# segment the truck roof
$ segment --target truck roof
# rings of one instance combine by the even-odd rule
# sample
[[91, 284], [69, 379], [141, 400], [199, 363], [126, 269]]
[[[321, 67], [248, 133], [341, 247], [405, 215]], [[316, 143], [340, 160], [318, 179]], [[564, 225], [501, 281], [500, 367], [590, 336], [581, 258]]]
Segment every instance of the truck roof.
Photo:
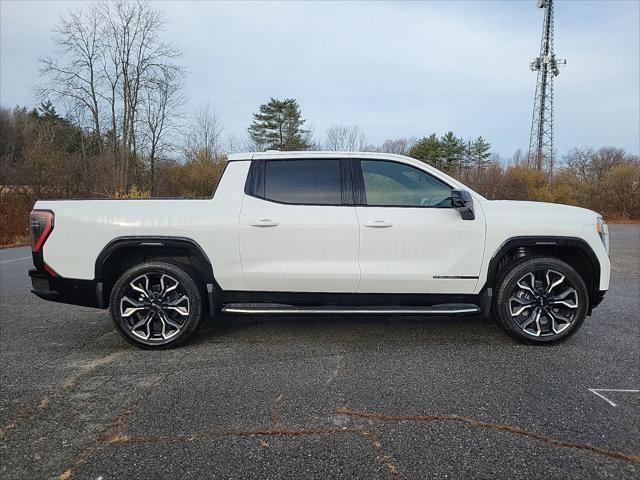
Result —
[[375, 152], [333, 151], [276, 151], [273, 150], [264, 152], [249, 152], [230, 154], [227, 161], [245, 161], [263, 159], [273, 159], [284, 160], [307, 159], [349, 158], [364, 159], [389, 160], [411, 165], [420, 169], [426, 170], [453, 186], [466, 189], [472, 192], [480, 198], [484, 200], [484, 197], [452, 177], [426, 163], [416, 159], [398, 154]]
[[259, 159], [279, 159], [284, 160], [289, 159], [293, 160], [303, 158], [371, 158], [396, 160], [408, 163], [413, 163], [417, 160], [401, 155], [388, 153], [374, 152], [336, 151], [271, 151], [262, 152], [250, 152], [236, 153], [228, 155], [228, 161], [233, 161]]

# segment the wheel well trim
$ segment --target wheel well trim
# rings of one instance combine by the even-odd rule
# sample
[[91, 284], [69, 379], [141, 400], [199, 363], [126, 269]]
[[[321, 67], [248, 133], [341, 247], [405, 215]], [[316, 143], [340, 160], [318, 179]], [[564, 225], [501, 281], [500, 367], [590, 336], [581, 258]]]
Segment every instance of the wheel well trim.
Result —
[[186, 249], [203, 263], [203, 270], [206, 275], [205, 281], [214, 285], [215, 289], [221, 289], [215, 278], [212, 265], [210, 259], [200, 245], [194, 240], [188, 237], [166, 236], [122, 236], [113, 239], [104, 247], [98, 256], [95, 263], [95, 282], [102, 282], [104, 279], [104, 267], [113, 254], [120, 250], [135, 247], [177, 247]]
[[517, 236], [506, 239], [495, 252], [491, 258], [488, 265], [487, 274], [484, 286], [480, 290], [481, 292], [488, 288], [493, 287], [495, 282], [498, 271], [498, 267], [501, 261], [508, 252], [518, 247], [536, 246], [547, 247], [552, 246], [577, 248], [583, 252], [590, 261], [593, 272], [593, 282], [591, 289], [590, 296], [599, 290], [600, 275], [601, 275], [600, 263], [597, 256], [589, 244], [583, 239], [578, 237], [558, 236]]

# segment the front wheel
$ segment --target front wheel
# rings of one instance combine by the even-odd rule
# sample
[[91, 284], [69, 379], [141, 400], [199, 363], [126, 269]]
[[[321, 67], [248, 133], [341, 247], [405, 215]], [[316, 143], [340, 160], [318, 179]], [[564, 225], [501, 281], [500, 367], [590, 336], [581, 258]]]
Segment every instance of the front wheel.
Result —
[[589, 303], [587, 288], [583, 280], [573, 267], [558, 259], [549, 257], [534, 257], [515, 264], [505, 270], [498, 280], [494, 308], [499, 325], [509, 334], [521, 342], [535, 344], [550, 344], [565, 340], [577, 332], [585, 319]]
[[150, 261], [133, 267], [125, 272], [118, 280], [112, 290], [110, 298], [110, 309], [115, 326], [127, 341], [142, 348], [155, 349], [172, 348], [185, 341], [197, 327], [202, 317], [202, 301], [199, 289], [191, 275], [181, 267], [171, 263], [156, 261]]

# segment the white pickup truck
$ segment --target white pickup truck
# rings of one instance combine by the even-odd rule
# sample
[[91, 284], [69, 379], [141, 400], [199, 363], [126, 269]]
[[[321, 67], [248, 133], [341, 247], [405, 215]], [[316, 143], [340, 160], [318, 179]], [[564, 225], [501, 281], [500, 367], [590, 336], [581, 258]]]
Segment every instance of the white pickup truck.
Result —
[[334, 152], [269, 152], [231, 155], [213, 197], [205, 199], [82, 200], [38, 201], [30, 215], [34, 269], [30, 271], [34, 294], [47, 300], [110, 309], [115, 326], [127, 341], [145, 348], [166, 348], [185, 342], [204, 317], [222, 313], [261, 314], [410, 314], [415, 315], [492, 314], [505, 331], [522, 342], [545, 344], [561, 341], [574, 334], [605, 294], [609, 286], [608, 228], [599, 215], [589, 210], [563, 205], [516, 201], [490, 201], [429, 165], [403, 156], [374, 153]]

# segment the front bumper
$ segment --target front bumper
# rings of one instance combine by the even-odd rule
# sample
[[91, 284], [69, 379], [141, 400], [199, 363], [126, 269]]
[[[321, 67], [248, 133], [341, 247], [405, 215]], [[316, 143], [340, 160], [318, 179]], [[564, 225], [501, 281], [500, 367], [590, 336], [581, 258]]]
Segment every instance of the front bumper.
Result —
[[101, 285], [91, 280], [84, 280], [55, 277], [36, 269], [31, 269], [29, 272], [32, 282], [32, 288], [31, 292], [43, 299], [56, 302], [98, 308], [103, 308], [99, 299], [100, 297], [99, 292]]
[[596, 307], [603, 301], [604, 297], [607, 292], [607, 290], [599, 290], [595, 292], [591, 298], [591, 302], [589, 312], [589, 314], [591, 314], [591, 310]]

